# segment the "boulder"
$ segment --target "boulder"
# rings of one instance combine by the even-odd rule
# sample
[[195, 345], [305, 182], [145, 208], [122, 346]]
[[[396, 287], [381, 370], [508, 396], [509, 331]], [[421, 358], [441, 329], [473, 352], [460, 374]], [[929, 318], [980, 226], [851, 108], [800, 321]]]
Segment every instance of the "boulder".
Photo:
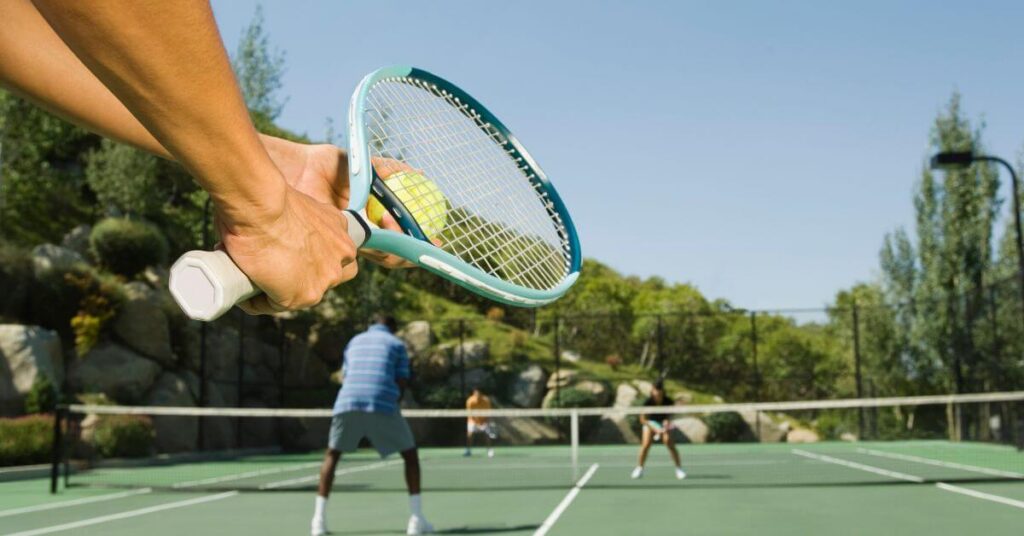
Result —
[[323, 361], [317, 358], [310, 350], [308, 345], [303, 342], [293, 342], [288, 349], [288, 355], [284, 372], [284, 383], [291, 388], [301, 389], [328, 385], [330, 376], [332, 372]]
[[568, 387], [574, 383], [578, 374], [578, 372], [574, 370], [561, 369], [549, 376], [547, 383], [547, 388], [550, 390], [557, 387], [562, 388]]
[[24, 397], [28, 394], [36, 380], [43, 376], [47, 377], [58, 390], [64, 381], [64, 370], [60, 338], [56, 332], [33, 326], [8, 324], [0, 326], [0, 414], [11, 415], [20, 413], [24, 406]]
[[603, 407], [609, 403], [611, 396], [610, 390], [607, 384], [603, 382], [590, 380], [584, 380], [575, 383], [571, 388], [581, 391], [590, 393], [594, 398], [596, 406]]
[[559, 432], [555, 427], [541, 419], [523, 417], [521, 418], [504, 418], [495, 420], [499, 444], [516, 445], [552, 444], [560, 442]]
[[[221, 417], [208, 418], [202, 418], [203, 440], [203, 448], [213, 450], [221, 450], [236, 447], [234, 419]], [[224, 393], [224, 388], [217, 383], [207, 381], [206, 385], [207, 397], [207, 407], [225, 407], [237, 405], [233, 388], [228, 393]]]
[[581, 355], [577, 352], [570, 350], [563, 350], [560, 355], [561, 359], [570, 363], [578, 363], [581, 359]]
[[547, 376], [546, 372], [538, 365], [534, 364], [519, 373], [515, 378], [509, 390], [509, 398], [513, 404], [526, 408], [530, 408], [539, 407], [543, 399], [546, 390]]
[[74, 252], [84, 258], [88, 257], [89, 253], [89, 238], [92, 228], [85, 223], [74, 228], [63, 236], [61, 246]]
[[[152, 419], [156, 436], [153, 444], [159, 453], [188, 451], [196, 449], [199, 429], [199, 418], [188, 417], [154, 416]], [[145, 404], [153, 406], [188, 407], [196, 406], [187, 380], [182, 376], [169, 372], [163, 372], [158, 378], [147, 394]]]
[[119, 403], [135, 403], [140, 401], [155, 381], [161, 370], [160, 365], [153, 361], [142, 356], [123, 346], [113, 343], [102, 343], [93, 348], [89, 353], [73, 362], [68, 371], [68, 382], [74, 391], [103, 393]]
[[797, 428], [789, 431], [786, 435], [786, 443], [815, 443], [820, 441], [820, 438], [818, 434], [812, 430], [806, 429], [801, 429]]
[[489, 360], [489, 346], [487, 342], [478, 340], [464, 341], [461, 345], [461, 351], [459, 343], [448, 343], [438, 346], [438, 350], [442, 351], [448, 356], [452, 367], [456, 367], [463, 366], [468, 369], [485, 365]]
[[849, 432], [843, 432], [839, 438], [841, 441], [848, 442], [854, 442], [858, 441], [858, 437], [856, 434]]
[[[480, 388], [486, 393], [494, 394], [494, 378], [491, 371], [483, 368], [473, 368], [465, 371], [465, 388], [467, 393], [474, 388]], [[447, 382], [450, 387], [459, 388], [462, 380], [459, 373], [455, 370], [449, 377]]]
[[159, 363], [165, 367], [173, 367], [177, 359], [171, 348], [171, 339], [168, 321], [157, 292], [144, 283], [132, 282], [125, 285], [125, 290], [127, 297], [112, 325], [114, 334], [129, 348]]
[[788, 423], [777, 423], [767, 414], [763, 412], [748, 411], [739, 412], [740, 415], [761, 443], [774, 442], [780, 442], [784, 440], [789, 429]]
[[410, 322], [403, 327], [397, 334], [400, 338], [404, 340], [411, 355], [416, 356], [424, 354], [433, 345], [433, 338], [431, 330], [431, 326], [429, 322], [420, 320]]
[[86, 263], [82, 255], [70, 249], [52, 244], [41, 244], [32, 249], [31, 257], [34, 273], [37, 278], [44, 274], [52, 271], [65, 272], [70, 270], [76, 265]]
[[651, 382], [644, 380], [633, 380], [633, 385], [637, 390], [642, 398], [645, 399], [649, 398], [653, 389], [653, 385]]
[[700, 419], [696, 417], [681, 417], [672, 420], [673, 428], [672, 434], [674, 439], [679, 443], [706, 443], [709, 431], [708, 426]]
[[[594, 443], [608, 443], [612, 444], [631, 443], [639, 443], [639, 437], [637, 430], [636, 421], [623, 412], [612, 412], [602, 416], [600, 422], [591, 436], [588, 440]], [[616, 386], [613, 404], [614, 408], [627, 408], [634, 405], [638, 396], [637, 390], [631, 385], [627, 383], [621, 383]]]
[[413, 356], [411, 363], [416, 379], [428, 382], [433, 382], [444, 379], [449, 375], [451, 368], [451, 362], [450, 357], [443, 352], [438, 350], [425, 355]]

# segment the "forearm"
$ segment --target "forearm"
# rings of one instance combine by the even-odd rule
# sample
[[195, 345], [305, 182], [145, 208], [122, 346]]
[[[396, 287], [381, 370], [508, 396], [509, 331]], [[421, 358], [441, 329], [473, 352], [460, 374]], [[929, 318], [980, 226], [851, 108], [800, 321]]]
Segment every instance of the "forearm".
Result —
[[0, 83], [18, 95], [65, 119], [102, 135], [134, 146], [165, 158], [170, 158], [170, 154], [105, 86], [82, 63], [54, 31], [29, 0], [6, 0], [3, 10], [4, 16], [0, 22]]
[[[255, 217], [274, 214], [282, 201], [286, 184], [261, 143], [251, 123], [207, 3], [194, 0], [171, 2], [108, 0], [104, 2], [35, 0], [40, 13], [80, 60], [144, 128], [164, 151], [188, 169], [216, 201], [220, 212], [229, 224], [248, 221]], [[145, 140], [136, 127], [123, 127], [121, 139], [160, 154], [160, 149]], [[82, 117], [81, 108], [68, 106], [84, 121], [94, 121], [98, 124], [122, 124], [126, 117], [92, 116]]]

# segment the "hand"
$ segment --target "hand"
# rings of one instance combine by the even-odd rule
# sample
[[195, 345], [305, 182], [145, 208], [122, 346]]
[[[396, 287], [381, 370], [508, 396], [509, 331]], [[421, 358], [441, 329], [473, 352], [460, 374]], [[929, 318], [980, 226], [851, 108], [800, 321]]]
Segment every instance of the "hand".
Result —
[[[332, 205], [338, 209], [348, 208], [350, 198], [349, 179], [346, 154], [344, 150], [330, 144], [308, 145], [264, 135], [262, 139], [272, 159], [287, 181], [293, 188], [322, 203]], [[382, 266], [389, 268], [407, 268], [415, 266], [400, 257], [369, 249], [363, 249], [358, 252], [364, 257]], [[392, 160], [374, 159], [374, 164], [383, 178], [398, 170], [411, 169], [403, 163]], [[386, 213], [379, 224], [382, 228], [402, 233], [401, 228], [391, 215]]]
[[356, 248], [347, 232], [348, 221], [333, 204], [324, 203], [290, 186], [285, 186], [282, 210], [270, 216], [243, 222], [233, 222], [218, 214], [217, 222], [223, 245], [237, 265], [264, 293], [238, 306], [249, 314], [270, 314], [281, 311], [303, 309], [317, 305], [327, 290], [355, 277], [358, 271], [356, 260]]

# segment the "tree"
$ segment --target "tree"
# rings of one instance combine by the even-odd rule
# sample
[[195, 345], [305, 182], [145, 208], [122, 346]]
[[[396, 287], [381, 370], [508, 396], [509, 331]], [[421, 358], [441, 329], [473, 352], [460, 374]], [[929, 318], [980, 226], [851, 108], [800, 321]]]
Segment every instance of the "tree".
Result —
[[277, 49], [271, 49], [269, 37], [264, 28], [264, 19], [262, 5], [257, 5], [250, 24], [244, 28], [241, 39], [233, 59], [232, 64], [246, 103], [258, 128], [263, 131], [262, 127], [270, 125], [280, 114], [286, 101], [279, 97], [278, 93], [283, 86], [282, 78], [285, 68], [285, 53]]
[[[938, 177], [926, 168], [922, 172], [914, 198], [917, 245], [913, 247], [907, 234], [901, 229], [887, 236], [880, 258], [886, 292], [898, 301], [909, 299], [907, 316], [897, 321], [907, 342], [908, 353], [920, 372], [939, 365], [949, 373], [945, 385], [960, 393], [976, 386], [982, 352], [977, 339], [978, 329], [985, 317], [985, 285], [991, 273], [992, 261], [993, 222], [999, 207], [997, 172], [986, 164], [976, 164], [965, 170], [951, 170]], [[959, 94], [954, 94], [945, 109], [937, 118], [931, 133], [929, 152], [982, 150], [981, 128], [975, 129], [964, 115]]]
[[99, 148], [89, 153], [86, 159], [86, 180], [108, 213], [115, 216], [143, 217], [160, 210], [167, 196], [157, 178], [157, 157], [122, 144], [104, 138]]

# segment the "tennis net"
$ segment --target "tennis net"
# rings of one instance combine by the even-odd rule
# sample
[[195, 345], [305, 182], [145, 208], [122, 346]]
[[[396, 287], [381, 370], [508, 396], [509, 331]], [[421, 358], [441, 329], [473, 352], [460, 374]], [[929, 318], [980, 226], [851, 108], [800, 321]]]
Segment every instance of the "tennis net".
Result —
[[[1024, 392], [767, 403], [540, 409], [498, 409], [483, 411], [413, 409], [403, 411], [420, 447], [425, 487], [434, 490], [567, 488], [596, 464], [601, 470], [588, 486], [629, 486], [646, 424], [657, 413], [668, 426], [648, 434], [659, 443], [651, 446], [643, 482], [645, 486], [727, 487], [810, 486], [928, 482], [1024, 481]], [[300, 491], [315, 489], [332, 411], [319, 409], [208, 408], [69, 405], [61, 408], [54, 431], [53, 490], [61, 485], [184, 490], [227, 490]], [[401, 458], [380, 459], [372, 449], [366, 448], [342, 458], [335, 484], [338, 489], [367, 490], [403, 490]], [[477, 434], [470, 456], [466, 456], [466, 422], [469, 417], [486, 417], [492, 426], [495, 457], [488, 456], [487, 434]], [[676, 482], [671, 459], [662, 443], [676, 444], [688, 479]]]

